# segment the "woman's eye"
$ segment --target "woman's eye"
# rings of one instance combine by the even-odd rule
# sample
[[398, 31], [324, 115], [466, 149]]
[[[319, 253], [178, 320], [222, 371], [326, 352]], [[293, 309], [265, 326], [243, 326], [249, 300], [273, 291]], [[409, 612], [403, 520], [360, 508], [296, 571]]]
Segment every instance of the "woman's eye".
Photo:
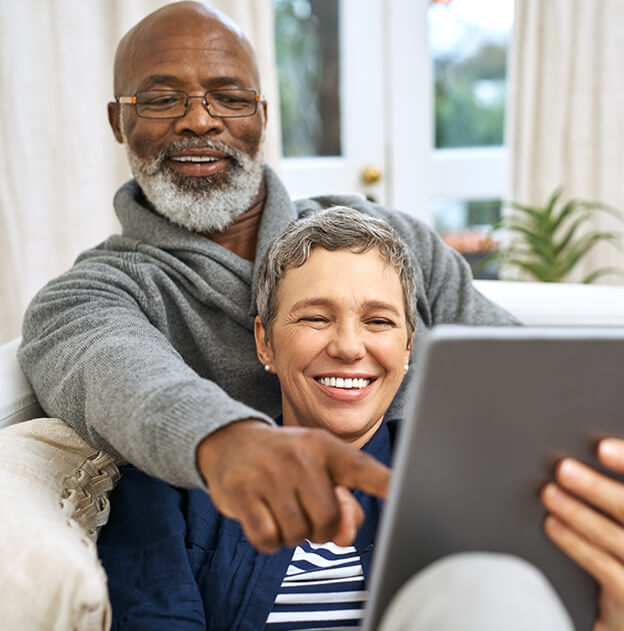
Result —
[[374, 326], [386, 326], [390, 327], [395, 325], [393, 322], [387, 319], [383, 318], [376, 318], [369, 320], [368, 323]]
[[307, 316], [300, 318], [300, 321], [307, 322], [325, 322], [326, 320], [324, 317], [320, 316]]

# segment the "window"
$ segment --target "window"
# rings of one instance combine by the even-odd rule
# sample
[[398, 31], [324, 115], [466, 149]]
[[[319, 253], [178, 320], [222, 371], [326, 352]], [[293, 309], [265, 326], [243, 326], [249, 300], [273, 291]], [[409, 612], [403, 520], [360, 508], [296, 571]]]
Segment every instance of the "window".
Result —
[[275, 0], [275, 35], [278, 72], [283, 156], [290, 157], [341, 156], [340, 85], [339, 67], [338, 4], [337, 0]]
[[[477, 271], [480, 261], [498, 244], [487, 238], [491, 224], [500, 216], [501, 201], [507, 194], [507, 157], [504, 145], [504, 116], [505, 110], [507, 54], [513, 18], [513, 0], [446, 0], [431, 3], [428, 14], [430, 51], [433, 63], [434, 99], [434, 169], [433, 212], [434, 226], [448, 244], [462, 252]], [[479, 270], [478, 277], [496, 277], [496, 269], [490, 266]]]

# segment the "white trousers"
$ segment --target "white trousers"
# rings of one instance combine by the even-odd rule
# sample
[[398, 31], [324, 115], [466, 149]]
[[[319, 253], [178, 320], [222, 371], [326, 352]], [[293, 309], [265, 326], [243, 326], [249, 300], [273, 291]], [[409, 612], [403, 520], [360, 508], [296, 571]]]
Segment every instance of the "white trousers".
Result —
[[523, 560], [509, 555], [473, 552], [453, 555], [437, 561], [407, 582], [394, 598], [384, 615], [379, 631], [574, 631], [574, 627], [569, 615], [554, 589], [540, 570]]

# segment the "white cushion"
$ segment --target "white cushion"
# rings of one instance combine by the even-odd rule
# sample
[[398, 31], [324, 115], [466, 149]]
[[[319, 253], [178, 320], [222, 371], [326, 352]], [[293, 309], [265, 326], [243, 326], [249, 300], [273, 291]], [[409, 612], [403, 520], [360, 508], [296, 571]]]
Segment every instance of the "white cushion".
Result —
[[108, 496], [120, 474], [112, 457], [91, 447], [60, 419], [35, 419], [0, 429], [0, 616], [2, 629], [37, 631], [66, 631], [71, 629], [104, 631], [110, 628], [111, 614], [105, 573], [99, 562], [94, 542], [98, 528], [107, 520], [109, 507]]

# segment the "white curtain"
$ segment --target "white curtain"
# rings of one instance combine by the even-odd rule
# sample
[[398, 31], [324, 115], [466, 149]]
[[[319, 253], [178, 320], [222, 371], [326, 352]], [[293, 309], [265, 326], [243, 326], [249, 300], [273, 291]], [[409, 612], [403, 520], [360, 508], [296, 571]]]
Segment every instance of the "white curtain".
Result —
[[[563, 186], [566, 197], [581, 197], [606, 202], [624, 211], [624, 47], [621, 40], [624, 29], [624, 2], [620, 0], [516, 0], [516, 8], [510, 70], [510, 84], [508, 128], [512, 167], [512, 200], [529, 204], [544, 204], [556, 187]], [[606, 242], [594, 248], [568, 280], [578, 281], [591, 271], [604, 266], [615, 266], [624, 269], [624, 255]], [[624, 224], [603, 213], [596, 212], [588, 229], [624, 231]], [[606, 283], [623, 283], [622, 277], [608, 276], [599, 281]]]
[[[0, 2], [0, 88], [4, 105], [0, 113], [0, 327], [0, 344], [18, 335], [24, 310], [32, 296], [45, 282], [68, 268], [79, 252], [96, 244], [118, 229], [111, 202], [115, 190], [130, 176], [123, 148], [116, 143], [108, 126], [106, 105], [112, 98], [112, 68], [115, 48], [121, 36], [142, 17], [168, 2], [159, 0], [20, 0], [13, 2]], [[240, 24], [256, 48], [264, 93], [269, 103], [269, 125], [267, 137], [267, 161], [276, 166], [280, 156], [278, 92], [274, 56], [272, 0], [218, 0], [210, 4], [227, 13]]]

